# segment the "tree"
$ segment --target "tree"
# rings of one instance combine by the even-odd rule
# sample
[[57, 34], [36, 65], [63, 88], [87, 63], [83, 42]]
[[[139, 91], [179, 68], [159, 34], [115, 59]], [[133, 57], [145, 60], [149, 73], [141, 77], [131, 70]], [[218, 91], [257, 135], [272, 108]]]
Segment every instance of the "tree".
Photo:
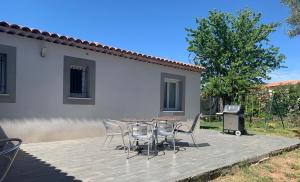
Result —
[[291, 30], [289, 30], [289, 36], [293, 37], [297, 35], [300, 35], [300, 0], [282, 0], [282, 3], [290, 8], [291, 14], [288, 18], [287, 21], [291, 27]]
[[206, 69], [202, 76], [202, 91], [207, 95], [220, 97], [227, 103], [232, 101], [236, 94], [242, 95], [247, 93], [258, 84], [264, 83], [264, 79], [270, 79], [268, 73], [281, 67], [281, 64], [285, 58], [284, 55], [279, 53], [279, 48], [269, 44], [269, 36], [279, 24], [274, 23], [268, 24], [259, 24], [261, 14], [257, 14], [253, 13], [249, 10], [240, 11], [236, 17], [230, 14], [219, 12], [215, 10], [210, 12], [208, 18], [196, 19], [197, 29], [187, 28], [188, 35], [187, 40], [189, 44], [188, 51], [190, 51], [195, 64], [204, 66]]
[[290, 85], [280, 86], [273, 89], [274, 94], [276, 94], [280, 111], [283, 116], [287, 116], [290, 117], [290, 121], [298, 126], [300, 126], [300, 83], [299, 83], [295, 85]]

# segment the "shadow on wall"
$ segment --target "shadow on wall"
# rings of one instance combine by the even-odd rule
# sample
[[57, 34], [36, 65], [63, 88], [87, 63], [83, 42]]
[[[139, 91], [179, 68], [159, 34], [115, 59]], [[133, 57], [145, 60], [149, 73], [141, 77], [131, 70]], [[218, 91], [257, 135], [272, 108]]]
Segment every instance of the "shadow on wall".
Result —
[[[96, 137], [100, 137], [105, 135], [105, 131], [104, 126], [102, 120], [98, 119], [73, 118], [59, 117], [39, 118], [30, 117], [26, 118], [12, 118], [0, 119], [0, 125], [3, 131], [7, 137], [12, 138], [18, 138], [22, 139], [23, 143], [47, 142], [52, 141], [66, 140], [83, 138]], [[0, 138], [3, 138], [0, 131]]]
[[21, 182], [25, 181], [36, 182], [80, 182], [80, 180], [76, 180], [75, 177], [69, 175], [39, 159], [22, 150], [20, 150], [11, 168], [6, 177], [5, 182]]
[[103, 125], [101, 120], [86, 119], [56, 118], [24, 118], [22, 119], [1, 119], [0, 124], [3, 132], [0, 131], [0, 138], [4, 138], [3, 133], [10, 138], [19, 138], [23, 140], [23, 143], [43, 142], [73, 139], [91, 137], [97, 137], [102, 136], [105, 134]]

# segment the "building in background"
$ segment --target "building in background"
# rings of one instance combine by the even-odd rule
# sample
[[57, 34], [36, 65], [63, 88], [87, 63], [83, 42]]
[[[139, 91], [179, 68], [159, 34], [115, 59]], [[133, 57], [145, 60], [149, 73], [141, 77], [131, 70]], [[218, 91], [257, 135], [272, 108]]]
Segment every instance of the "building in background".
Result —
[[264, 86], [267, 86], [265, 87], [272, 91], [275, 87], [285, 86], [290, 85], [295, 85], [300, 83], [300, 80], [290, 80], [286, 81], [274, 82], [268, 83]]

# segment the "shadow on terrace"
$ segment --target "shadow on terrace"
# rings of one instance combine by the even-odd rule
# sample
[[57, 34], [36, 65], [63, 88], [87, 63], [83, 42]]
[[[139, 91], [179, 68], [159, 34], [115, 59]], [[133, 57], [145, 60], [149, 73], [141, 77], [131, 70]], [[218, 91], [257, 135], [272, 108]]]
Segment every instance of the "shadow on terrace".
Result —
[[[26, 152], [20, 149], [5, 179], [3, 180], [6, 182], [24, 182], [28, 181], [33, 182], [54, 182], [52, 181], [61, 182], [80, 182], [80, 180], [76, 180], [73, 176], [69, 176], [68, 174], [61, 171], [61, 170], [54, 167]], [[8, 137], [6, 135], [0, 126], [0, 138], [3, 139]], [[3, 163], [3, 161], [0, 157], [0, 163]]]

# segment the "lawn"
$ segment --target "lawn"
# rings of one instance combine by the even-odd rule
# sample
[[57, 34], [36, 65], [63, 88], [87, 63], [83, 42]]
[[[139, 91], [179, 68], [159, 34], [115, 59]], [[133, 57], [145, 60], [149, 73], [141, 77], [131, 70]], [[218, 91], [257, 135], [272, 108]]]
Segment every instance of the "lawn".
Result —
[[298, 149], [293, 151], [285, 153], [281, 155], [273, 157], [268, 160], [257, 165], [246, 166], [233, 170], [231, 174], [217, 178], [218, 179], [212, 180], [215, 182], [250, 182], [257, 181], [264, 182], [279, 181], [300, 182], [300, 150]]
[[[265, 122], [261, 121], [257, 121], [252, 124], [251, 126], [249, 122], [246, 122], [245, 125], [246, 129], [249, 134], [255, 134], [272, 135], [276, 135], [288, 137], [294, 138], [292, 137], [299, 137], [300, 139], [300, 127], [296, 127], [291, 124], [289, 124], [285, 122], [285, 128], [283, 128], [281, 122], [279, 121], [268, 122], [266, 125]], [[201, 124], [201, 128], [206, 129], [210, 129], [222, 131], [223, 123], [219, 121], [213, 121], [209, 122], [203, 121]]]
[[[213, 181], [217, 182], [221, 181], [224, 182], [230, 182], [234, 181], [239, 182], [248, 182], [257, 181], [264, 182], [275, 181], [279, 181], [300, 182], [300, 149], [298, 149], [293, 151], [285, 153], [281, 155], [273, 157], [268, 160], [257, 165], [247, 165], [241, 168], [236, 169], [232, 170], [231, 174], [224, 176], [218, 178]], [[285, 123], [285, 129], [279, 121], [268, 122], [266, 125], [263, 121], [258, 121], [251, 124], [247, 121], [245, 124], [246, 129], [249, 134], [254, 134], [273, 135], [289, 137], [293, 138], [296, 137], [300, 139], [300, 127], [296, 127], [291, 124]], [[204, 120], [201, 124], [201, 128], [206, 129], [210, 129], [222, 131], [223, 123], [219, 121], [206, 122]]]

